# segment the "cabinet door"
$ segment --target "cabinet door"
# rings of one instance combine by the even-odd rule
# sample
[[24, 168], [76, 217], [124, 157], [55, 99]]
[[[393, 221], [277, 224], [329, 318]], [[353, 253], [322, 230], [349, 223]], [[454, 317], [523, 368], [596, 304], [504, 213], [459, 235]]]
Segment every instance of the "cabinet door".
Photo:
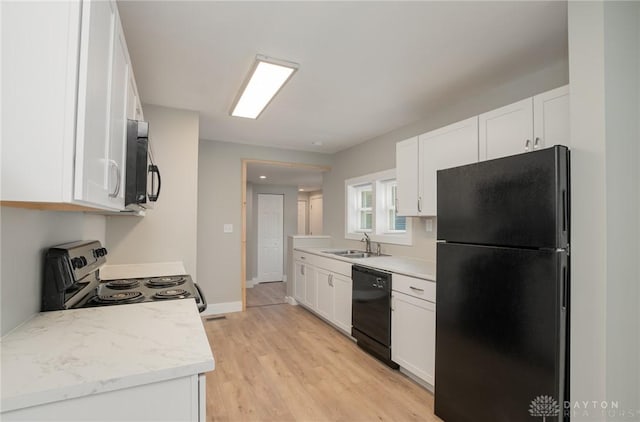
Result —
[[317, 306], [316, 283], [316, 268], [312, 266], [306, 265], [305, 268], [305, 298], [304, 302], [310, 309], [315, 310]]
[[351, 334], [352, 322], [352, 278], [343, 276], [344, 275], [333, 274], [334, 311], [334, 316], [333, 320], [334, 324], [349, 334]]
[[402, 367], [430, 384], [434, 386], [435, 348], [435, 304], [431, 302], [393, 291], [392, 296], [392, 343], [391, 348], [392, 360]]
[[333, 305], [334, 305], [332, 280], [333, 276], [329, 271], [322, 269], [317, 269], [316, 272], [317, 298], [317, 303], [316, 312], [321, 316], [330, 321], [333, 319]]
[[74, 186], [74, 195], [75, 199], [103, 206], [108, 208], [112, 207], [109, 196], [109, 143], [111, 100], [110, 90], [113, 64], [116, 15], [115, 5], [110, 1], [84, 1], [82, 7], [82, 21], [80, 51], [76, 152], [76, 168]]
[[533, 148], [536, 149], [558, 145], [570, 146], [569, 111], [569, 86], [566, 85], [533, 97], [534, 139]]
[[471, 118], [419, 136], [419, 160], [420, 202], [419, 215], [430, 216], [435, 216], [437, 208], [437, 170], [444, 169], [478, 162], [478, 116]]
[[129, 71], [128, 89], [127, 98], [127, 118], [135, 120], [144, 120], [139, 96], [132, 67], [130, 64]]
[[418, 137], [396, 143], [396, 161], [397, 199], [396, 209], [399, 216], [413, 216], [418, 215]]
[[296, 300], [301, 303], [306, 303], [306, 297], [305, 293], [306, 289], [306, 264], [297, 260], [294, 264], [295, 268], [294, 294]]
[[479, 135], [480, 153], [478, 158], [482, 161], [522, 153], [532, 150], [533, 134], [533, 101], [531, 97], [523, 100], [480, 115], [479, 120]]
[[111, 95], [110, 114], [108, 172], [107, 178], [109, 199], [112, 206], [119, 209], [124, 209], [126, 142], [128, 88], [130, 67], [124, 35], [120, 23], [116, 22], [116, 31], [114, 45], [111, 85]]

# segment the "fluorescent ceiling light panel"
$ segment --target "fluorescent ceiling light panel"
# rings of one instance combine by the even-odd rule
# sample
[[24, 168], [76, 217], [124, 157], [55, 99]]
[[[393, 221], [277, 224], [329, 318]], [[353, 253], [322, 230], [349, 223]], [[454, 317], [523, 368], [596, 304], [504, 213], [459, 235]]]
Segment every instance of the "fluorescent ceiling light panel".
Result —
[[258, 55], [250, 73], [243, 86], [242, 92], [232, 108], [231, 116], [256, 119], [298, 68], [298, 64]]

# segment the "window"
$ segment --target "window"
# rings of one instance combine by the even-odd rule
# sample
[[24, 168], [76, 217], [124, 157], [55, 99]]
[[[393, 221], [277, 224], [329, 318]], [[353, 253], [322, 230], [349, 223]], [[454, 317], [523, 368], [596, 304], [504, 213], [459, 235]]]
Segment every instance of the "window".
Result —
[[357, 217], [356, 232], [371, 232], [373, 225], [373, 193], [371, 184], [366, 184], [355, 188], [357, 205]]
[[345, 219], [345, 239], [361, 240], [364, 233], [368, 233], [372, 240], [377, 242], [407, 245], [411, 245], [411, 220], [405, 217], [396, 215], [396, 199], [397, 183], [395, 179], [395, 169], [350, 179], [345, 181], [346, 214]]
[[396, 215], [396, 206], [397, 202], [396, 199], [397, 183], [395, 179], [385, 181], [381, 182], [382, 191], [384, 192], [383, 207], [385, 223], [384, 231], [387, 233], [401, 233], [406, 231], [406, 217]]

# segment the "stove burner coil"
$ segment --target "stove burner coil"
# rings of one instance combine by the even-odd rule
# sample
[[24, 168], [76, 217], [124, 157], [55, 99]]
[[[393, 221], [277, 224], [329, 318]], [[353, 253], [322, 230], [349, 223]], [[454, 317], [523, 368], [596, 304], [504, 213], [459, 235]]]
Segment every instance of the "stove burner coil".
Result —
[[146, 281], [145, 285], [151, 288], [161, 288], [172, 287], [184, 284], [186, 280], [185, 277], [179, 276], [173, 276], [169, 277], [163, 277], [153, 278]]
[[170, 290], [165, 290], [154, 294], [154, 297], [158, 299], [181, 299], [190, 296], [190, 293], [183, 289], [168, 289]]
[[129, 289], [137, 287], [140, 285], [140, 281], [136, 279], [120, 279], [116, 280], [112, 280], [106, 283], [106, 287], [113, 289]]
[[138, 302], [144, 299], [144, 297], [141, 292], [137, 291], [133, 291], [129, 292], [121, 292], [109, 295], [98, 295], [94, 300], [95, 302], [103, 304], [110, 304], [133, 303]]

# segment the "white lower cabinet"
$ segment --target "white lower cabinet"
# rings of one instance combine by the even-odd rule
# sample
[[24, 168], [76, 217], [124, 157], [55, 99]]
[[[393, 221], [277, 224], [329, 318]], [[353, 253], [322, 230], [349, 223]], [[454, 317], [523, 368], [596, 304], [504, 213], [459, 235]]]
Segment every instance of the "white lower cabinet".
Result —
[[[351, 334], [352, 317], [351, 313], [352, 305], [352, 280], [350, 276], [351, 264], [346, 262], [333, 259], [306, 255], [304, 262], [299, 254], [294, 264], [295, 272], [294, 297], [300, 304], [312, 311], [347, 334]], [[311, 259], [314, 265], [308, 264]]]
[[305, 300], [303, 301], [306, 306], [313, 310], [317, 310], [317, 305], [316, 272], [316, 268], [312, 266], [307, 264], [304, 268], [305, 276]]
[[392, 343], [391, 352], [393, 361], [409, 372], [435, 387], [434, 373], [435, 369], [435, 303], [395, 291], [392, 291]]
[[117, 390], [34, 406], [3, 413], [0, 418], [4, 421], [86, 421], [90, 420], [113, 421], [175, 421], [206, 422], [206, 386], [204, 373], [188, 376]]
[[350, 335], [352, 326], [352, 278], [339, 274], [334, 274], [332, 280], [334, 304], [334, 309], [333, 320], [334, 324]]
[[333, 276], [329, 271], [322, 269], [317, 269], [316, 272], [317, 300], [317, 305], [316, 310], [319, 315], [328, 320], [333, 320], [333, 313], [334, 304], [332, 280]]
[[297, 301], [301, 303], [305, 302], [306, 294], [306, 263], [299, 261], [295, 261], [294, 264], [295, 273], [294, 274], [294, 297]]

